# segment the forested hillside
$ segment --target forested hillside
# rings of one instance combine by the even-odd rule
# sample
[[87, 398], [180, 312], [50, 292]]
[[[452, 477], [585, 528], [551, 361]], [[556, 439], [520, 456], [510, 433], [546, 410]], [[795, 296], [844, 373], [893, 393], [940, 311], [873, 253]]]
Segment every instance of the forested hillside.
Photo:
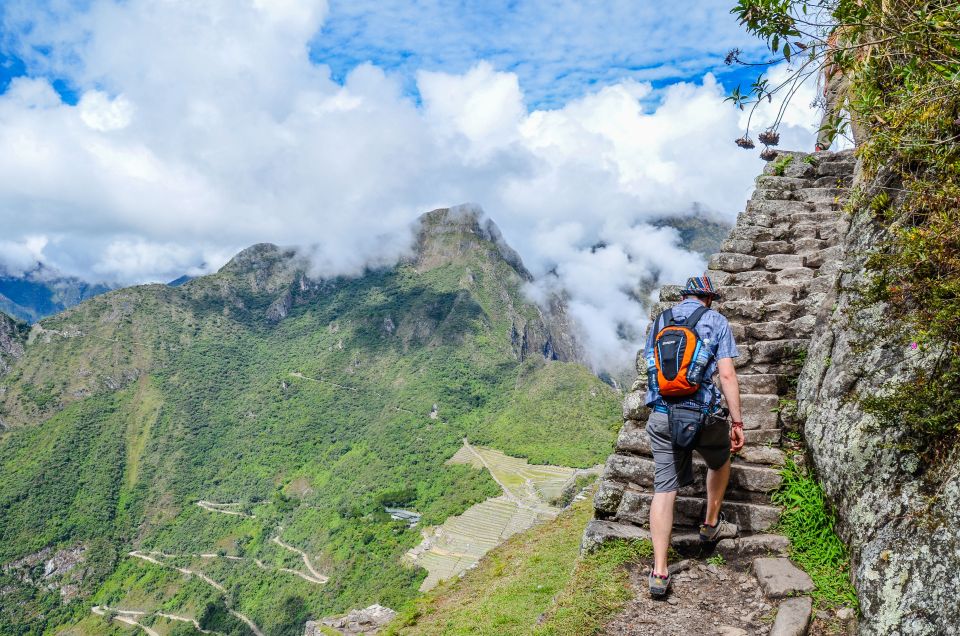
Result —
[[[619, 412], [617, 394], [575, 361], [576, 345], [565, 326], [561, 305], [549, 316], [523, 298], [520, 288], [529, 275], [492, 225], [469, 213], [439, 210], [423, 216], [414, 254], [401, 264], [353, 278], [318, 279], [296, 253], [261, 244], [240, 253], [219, 272], [176, 288], [154, 285], [123, 289], [93, 298], [34, 327], [22, 357], [0, 381], [0, 415], [8, 426], [0, 440], [0, 634], [37, 634], [72, 624], [72, 633], [106, 633], [108, 619], [121, 626], [147, 620], [158, 633], [191, 633], [197, 627], [228, 633], [300, 634], [305, 620], [375, 603], [399, 608], [415, 596], [426, 571], [403, 563], [403, 555], [421, 540], [420, 527], [432, 525], [502, 491], [489, 474], [467, 465], [447, 465], [465, 438], [535, 462], [577, 467], [597, 465], [610, 451]], [[421, 526], [412, 528], [383, 511], [385, 504], [421, 513]]]

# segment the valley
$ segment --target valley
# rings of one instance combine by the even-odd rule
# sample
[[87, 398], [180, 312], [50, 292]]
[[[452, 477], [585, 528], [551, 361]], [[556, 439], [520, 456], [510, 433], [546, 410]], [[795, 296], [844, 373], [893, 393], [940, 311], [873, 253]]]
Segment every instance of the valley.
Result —
[[[0, 633], [102, 634], [108, 625], [91, 608], [105, 608], [161, 634], [193, 628], [222, 633], [302, 634], [304, 621], [378, 603], [400, 609], [417, 596], [424, 582], [457, 574], [505, 537], [556, 514], [558, 499], [576, 469], [595, 467], [611, 449], [619, 418], [618, 394], [573, 358], [564, 322], [526, 301], [520, 289], [529, 275], [483, 220], [442, 210], [424, 216], [414, 256], [392, 268], [370, 271], [358, 278], [311, 279], [297, 253], [262, 244], [243, 251], [217, 273], [176, 287], [153, 285], [121, 289], [88, 300], [35, 326], [31, 340], [15, 328], [10, 370], [0, 378], [0, 415], [7, 426], [0, 439], [0, 565], [31, 557], [40, 570], [1, 570]], [[44, 579], [40, 552], [49, 547], [81, 553], [70, 571]], [[421, 528], [450, 528], [451, 539], [415, 566], [406, 555], [422, 542]], [[414, 511], [422, 517], [415, 528], [385, 512], [387, 507]]]

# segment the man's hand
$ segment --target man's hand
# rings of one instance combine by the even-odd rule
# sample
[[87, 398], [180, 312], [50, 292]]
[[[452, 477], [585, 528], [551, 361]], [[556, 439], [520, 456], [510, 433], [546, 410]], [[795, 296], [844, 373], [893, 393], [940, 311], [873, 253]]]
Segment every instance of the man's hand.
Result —
[[741, 426], [732, 426], [730, 432], [731, 448], [731, 452], [735, 453], [742, 449], [745, 443], [745, 439], [743, 429]]

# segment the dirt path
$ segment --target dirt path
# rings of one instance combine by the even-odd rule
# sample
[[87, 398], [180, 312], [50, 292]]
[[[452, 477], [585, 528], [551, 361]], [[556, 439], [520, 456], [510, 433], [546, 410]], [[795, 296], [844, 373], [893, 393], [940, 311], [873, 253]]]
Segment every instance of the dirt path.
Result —
[[[136, 551], [130, 551], [129, 555], [149, 562], [164, 567], [172, 568], [180, 572], [189, 576], [196, 576], [212, 587], [225, 594], [227, 593], [226, 588], [201, 572], [166, 564], [147, 553]], [[233, 609], [228, 607], [229, 612], [249, 626], [256, 636], [265, 636], [262, 632], [251, 619]]]
[[[304, 552], [282, 541], [278, 535], [272, 538], [273, 542], [282, 547], [297, 554], [301, 557], [304, 564], [314, 578], [313, 583], [324, 584], [328, 582], [329, 578], [321, 574], [315, 570], [310, 561], [308, 555]], [[291, 570], [307, 580], [311, 580], [301, 573]], [[280, 531], [283, 531], [281, 526]]]
[[113, 609], [108, 607], [95, 606], [90, 609], [97, 616], [105, 617], [109, 611], [115, 613], [115, 619], [126, 624], [140, 628], [149, 636], [162, 636], [151, 628], [138, 622], [137, 618], [147, 615], [145, 612], [130, 610], [123, 610]]
[[502, 489], [506, 497], [515, 503], [522, 506], [523, 504], [522, 500], [513, 493], [497, 476], [493, 468], [489, 465], [484, 457], [471, 445], [465, 436], [463, 440], [464, 447], [470, 451], [481, 463], [495, 481]]
[[215, 632], [201, 628], [197, 620], [189, 617], [158, 611], [154, 613], [158, 616], [172, 620], [191, 623], [196, 630], [204, 634], [213, 634]]
[[246, 518], [256, 518], [255, 515], [245, 513], [240, 511], [228, 510], [223, 509], [224, 506], [236, 506], [243, 505], [240, 503], [219, 503], [202, 500], [198, 500], [196, 505], [206, 510], [223, 514], [243, 517]]
[[[327, 384], [338, 388], [351, 391], [356, 393], [360, 392], [358, 388], [344, 385], [320, 378], [314, 378], [303, 375], [301, 372], [290, 372], [290, 376], [303, 380], [319, 383]], [[397, 406], [393, 406], [397, 411], [401, 411], [414, 415], [417, 413], [403, 407]], [[375, 391], [371, 391], [372, 394], [380, 398], [385, 397], [380, 393]]]

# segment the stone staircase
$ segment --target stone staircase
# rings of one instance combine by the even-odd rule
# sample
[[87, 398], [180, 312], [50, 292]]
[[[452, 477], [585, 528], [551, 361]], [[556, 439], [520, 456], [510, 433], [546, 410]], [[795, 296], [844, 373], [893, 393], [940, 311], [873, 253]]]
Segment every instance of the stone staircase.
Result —
[[[793, 389], [820, 307], [835, 284], [840, 264], [840, 244], [849, 223], [841, 209], [855, 167], [851, 152], [805, 154], [782, 151], [757, 180], [755, 191], [721, 250], [710, 259], [708, 274], [720, 289], [723, 300], [713, 306], [728, 318], [741, 356], [736, 360], [743, 404], [746, 446], [733, 460], [730, 486], [722, 509], [727, 519], [739, 525], [742, 538], [733, 545], [761, 552], [785, 547], [781, 538], [763, 536], [778, 520], [779, 510], [770, 503], [769, 493], [779, 486], [785, 456], [780, 447], [784, 430], [792, 428]], [[608, 458], [595, 499], [595, 517], [585, 532], [583, 547], [587, 550], [611, 538], [645, 538], [652, 492], [654, 465], [645, 429], [648, 410], [644, 405], [646, 373], [644, 356], [637, 355], [638, 378], [624, 402], [624, 422], [613, 454]], [[704, 483], [706, 466], [695, 453], [696, 482], [677, 493], [675, 544], [678, 548], [697, 539], [694, 528], [703, 518], [706, 505]], [[679, 286], [666, 286], [650, 317], [679, 300]]]

